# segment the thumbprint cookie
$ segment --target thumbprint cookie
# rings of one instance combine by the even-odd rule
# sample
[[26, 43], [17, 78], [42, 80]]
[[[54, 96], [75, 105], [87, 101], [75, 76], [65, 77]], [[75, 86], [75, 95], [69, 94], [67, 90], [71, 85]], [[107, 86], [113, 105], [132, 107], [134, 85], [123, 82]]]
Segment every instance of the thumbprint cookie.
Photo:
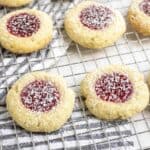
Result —
[[0, 20], [0, 41], [2, 46], [6, 49], [14, 53], [22, 54], [34, 52], [39, 50], [47, 46], [48, 45], [52, 38], [52, 21], [50, 16], [49, 16], [45, 13], [38, 10], [32, 9], [21, 9], [23, 10], [18, 10], [7, 14], [1, 19]]
[[135, 30], [145, 36], [150, 36], [150, 0], [133, 0], [133, 1], [130, 8], [129, 9], [128, 14], [128, 18], [131, 24]]
[[0, 0], [0, 5], [4, 6], [13, 7], [18, 7], [26, 5], [33, 1], [34, 0]]
[[57, 75], [51, 74], [52, 73], [40, 72], [31, 72], [33, 73], [28, 73], [22, 77], [12, 86], [7, 95], [6, 100], [7, 108], [9, 113], [17, 124], [28, 131], [37, 132], [51, 132], [56, 130], [60, 128], [67, 120], [70, 117], [73, 110], [74, 105], [75, 95], [73, 91], [71, 89], [67, 88], [67, 86], [63, 78]]
[[120, 12], [118, 11], [103, 5], [98, 2], [92, 1], [84, 1], [79, 4], [73, 8], [67, 11], [65, 17], [65, 21], [64, 23], [66, 31], [71, 39], [77, 43], [83, 46], [83, 47], [96, 49], [106, 47], [113, 44], [114, 42], [120, 38], [125, 31], [126, 29], [126, 25], [124, 20]]
[[109, 120], [122, 119], [126, 119], [133, 116], [134, 115], [139, 112], [140, 112], [148, 105], [149, 101], [149, 91], [144, 79], [143, 75], [136, 70], [135, 70], [123, 65], [109, 65], [109, 66], [102, 68], [96, 70], [90, 73], [88, 73], [81, 83], [81, 91], [82, 95], [86, 98], [85, 102], [87, 107], [92, 114], [101, 119]]

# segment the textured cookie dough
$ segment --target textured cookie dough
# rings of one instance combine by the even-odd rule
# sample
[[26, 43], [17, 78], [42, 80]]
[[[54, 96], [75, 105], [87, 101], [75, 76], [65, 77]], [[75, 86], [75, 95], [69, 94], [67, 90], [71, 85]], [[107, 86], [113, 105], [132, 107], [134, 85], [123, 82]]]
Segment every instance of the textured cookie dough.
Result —
[[27, 74], [22, 77], [17, 81], [16, 82], [9, 91], [6, 98], [6, 102], [8, 111], [17, 124], [28, 131], [37, 132], [51, 132], [56, 130], [60, 128], [67, 120], [70, 117], [73, 110], [75, 98], [75, 94], [74, 93], [71, 89], [67, 88], [67, 86], [63, 78], [57, 75], [52, 74], [44, 72], [33, 72]]
[[144, 35], [145, 36], [150, 36], [150, 0], [133, 0], [133, 1], [129, 9], [128, 14], [128, 18], [131, 24], [136, 31]]
[[34, 0], [0, 0], [0, 5], [4, 6], [13, 7], [17, 7], [22, 6], [28, 4]]
[[21, 9], [23, 10], [18, 10], [5, 15], [1, 20], [0, 18], [0, 42], [3, 47], [8, 50], [14, 53], [22, 54], [34, 52], [39, 50], [47, 46], [52, 39], [52, 22], [51, 17], [46, 14], [46, 13], [33, 9]]
[[[81, 83], [81, 91], [82, 95], [86, 98], [85, 102], [87, 107], [92, 114], [101, 119], [111, 120], [120, 119], [126, 119], [133, 116], [134, 115], [139, 112], [140, 112], [148, 105], [149, 101], [149, 93], [148, 88], [145, 82], [144, 83], [144, 78], [142, 74], [135, 70], [131, 70], [129, 67], [122, 65], [109, 65], [109, 66], [102, 68], [96, 70], [90, 73], [88, 73]], [[115, 73], [119, 74], [120, 75], [111, 76]]]
[[96, 49], [106, 47], [113, 44], [113, 43], [119, 39], [126, 30], [126, 25], [124, 20], [120, 12], [111, 8], [109, 8], [103, 5], [98, 2], [92, 1], [83, 1], [75, 7], [67, 11], [65, 15], [64, 26], [65, 24], [65, 29], [70, 38], [77, 43], [83, 46], [83, 47]]

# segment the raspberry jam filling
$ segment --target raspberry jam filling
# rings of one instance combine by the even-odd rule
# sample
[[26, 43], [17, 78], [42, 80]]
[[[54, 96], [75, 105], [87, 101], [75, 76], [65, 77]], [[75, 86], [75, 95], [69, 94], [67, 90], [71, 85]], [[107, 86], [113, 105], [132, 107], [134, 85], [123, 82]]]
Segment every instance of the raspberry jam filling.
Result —
[[139, 4], [140, 10], [142, 10], [146, 15], [150, 16], [150, 0], [144, 0]]
[[132, 94], [133, 92], [133, 86], [131, 82], [128, 78], [128, 76], [123, 74], [118, 73], [115, 73], [111, 74], [107, 74], [103, 75], [96, 81], [95, 88], [96, 93], [98, 97], [105, 101], [109, 101], [117, 103], [122, 103], [128, 100]]
[[57, 104], [60, 100], [60, 94], [57, 88], [50, 82], [45, 81], [41, 80], [34, 80], [36, 81], [29, 83], [26, 87], [25, 86], [21, 92], [21, 100], [25, 107], [33, 111], [41, 112], [45, 112], [51, 110], [54, 106], [58, 105]]
[[82, 10], [80, 14], [80, 20], [83, 25], [91, 29], [96, 29], [94, 30], [103, 29], [109, 26], [113, 21], [113, 13], [109, 8], [102, 6], [97, 6], [93, 5], [91, 6], [90, 6]]
[[34, 15], [33, 15], [26, 13], [20, 13], [20, 14], [13, 16], [10, 18], [9, 19], [7, 22], [7, 30], [13, 35], [21, 37], [29, 37], [33, 35], [33, 33], [35, 33], [39, 30], [40, 26], [40, 22], [39, 18], [38, 18]]

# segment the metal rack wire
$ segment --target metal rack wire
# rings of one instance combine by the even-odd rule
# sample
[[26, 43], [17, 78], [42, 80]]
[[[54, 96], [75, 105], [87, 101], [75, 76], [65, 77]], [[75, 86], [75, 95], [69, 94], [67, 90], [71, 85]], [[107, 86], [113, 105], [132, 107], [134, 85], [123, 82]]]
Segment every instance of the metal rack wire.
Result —
[[[147, 37], [142, 37], [131, 29], [129, 25], [127, 31], [121, 39], [113, 45], [104, 49], [99, 51], [95, 51], [91, 49], [85, 49], [74, 43], [66, 36], [63, 27], [63, 20], [64, 12], [70, 7], [71, 7], [81, 0], [64, 1], [62, 0], [55, 1], [45, 0], [37, 0], [28, 7], [34, 7], [44, 11], [52, 15], [53, 17], [55, 28], [53, 41], [45, 50], [29, 55], [23, 55], [17, 56], [6, 51], [0, 48], [0, 100], [0, 125], [0, 150], [14, 150], [31, 149], [36, 150], [41, 149], [45, 150], [58, 149], [75, 149], [92, 150], [107, 149], [111, 150], [115, 149], [120, 150], [136, 149], [134, 150], [150, 149], [149, 141], [145, 140], [150, 138], [150, 124], [149, 107], [143, 112], [137, 116], [129, 120], [125, 121], [107, 122], [98, 120], [90, 114], [84, 104], [84, 100], [80, 94], [79, 88], [80, 82], [85, 74], [95, 68], [112, 63], [119, 63], [129, 65], [137, 68], [147, 76], [150, 70], [150, 39]], [[50, 134], [41, 134], [29, 133], [16, 125], [7, 112], [5, 106], [5, 96], [11, 84], [23, 74], [34, 70], [44, 70], [58, 73], [64, 76], [69, 86], [75, 90], [77, 94], [74, 111], [70, 119], [60, 130]], [[125, 15], [131, 0], [102, 0], [101, 2], [119, 9]], [[0, 13], [2, 15], [12, 10], [4, 8], [1, 8]]]

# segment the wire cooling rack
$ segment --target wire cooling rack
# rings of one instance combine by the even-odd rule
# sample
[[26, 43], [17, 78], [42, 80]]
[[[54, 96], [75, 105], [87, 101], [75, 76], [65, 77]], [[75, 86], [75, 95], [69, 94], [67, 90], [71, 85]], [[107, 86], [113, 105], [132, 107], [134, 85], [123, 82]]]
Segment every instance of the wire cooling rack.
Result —
[[[0, 48], [0, 123], [0, 150], [48, 150], [54, 149], [59, 150], [63, 149], [78, 150], [98, 150], [102, 149], [113, 150], [135, 150], [150, 149], [150, 107], [140, 114], [129, 120], [112, 122], [107, 122], [99, 120], [92, 116], [85, 106], [83, 98], [81, 97], [79, 89], [80, 83], [86, 73], [96, 68], [112, 63], [125, 64], [138, 69], [147, 76], [150, 70], [150, 38], [141, 36], [135, 32], [128, 25], [128, 29], [122, 38], [113, 45], [99, 51], [95, 51], [91, 49], [85, 49], [74, 43], [66, 36], [63, 27], [63, 22], [64, 12], [70, 7], [71, 7], [80, 1], [80, 0], [69, 1], [65, 0], [52, 1], [48, 0], [37, 0], [28, 7], [33, 8], [37, 8], [44, 11], [53, 16], [55, 29], [54, 30], [54, 38], [51, 44], [45, 49], [37, 53], [34, 53], [30, 55], [21, 55], [17, 56], [6, 51]], [[5, 108], [5, 96], [11, 84], [23, 74], [34, 70], [44, 70], [57, 73], [63, 75], [67, 82], [69, 87], [73, 88], [77, 94], [75, 106], [72, 116], [66, 124], [59, 130], [50, 134], [36, 134], [27, 132], [15, 124], [15, 123], [11, 118]], [[131, 1], [129, 0], [101, 0], [101, 2], [111, 6], [121, 11], [125, 17], [129, 5]], [[1, 16], [12, 10], [11, 9], [1, 8], [0, 11]]]

